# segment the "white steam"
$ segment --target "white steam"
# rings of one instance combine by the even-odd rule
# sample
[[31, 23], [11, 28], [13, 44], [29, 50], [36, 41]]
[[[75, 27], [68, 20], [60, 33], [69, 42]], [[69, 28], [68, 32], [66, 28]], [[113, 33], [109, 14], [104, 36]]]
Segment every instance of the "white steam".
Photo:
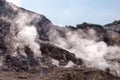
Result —
[[54, 59], [52, 59], [52, 64], [58, 66], [59, 66], [59, 61]]
[[65, 65], [66, 68], [70, 67], [74, 67], [76, 65], [71, 61], [70, 60], [66, 66]]
[[15, 25], [12, 25], [11, 30], [11, 34], [13, 38], [14, 39], [10, 41], [11, 43], [12, 49], [14, 49], [10, 51], [13, 51], [12, 54], [14, 56], [18, 55], [18, 53], [17, 49], [19, 48], [19, 53], [24, 56], [27, 56], [24, 49], [26, 45], [27, 46], [34, 52], [33, 56], [34, 54], [34, 57], [41, 57], [40, 45], [39, 44], [37, 41], [38, 37], [38, 33], [36, 28], [37, 27], [31, 24], [33, 21], [35, 22], [38, 20], [33, 20], [41, 17], [35, 14], [32, 15], [28, 13], [20, 12], [20, 14], [18, 14], [18, 18], [17, 16], [14, 21], [15, 23]]
[[40, 48], [39, 44], [35, 41], [37, 36], [37, 31], [35, 27], [33, 26], [24, 26], [24, 28], [17, 34], [17, 38], [19, 42], [19, 46], [20, 45], [26, 46], [25, 45], [30, 47], [31, 50], [32, 48], [32, 50], [35, 54], [36, 58], [38, 56], [40, 56]]
[[115, 59], [120, 59], [120, 47], [118, 46], [109, 46], [104, 42], [103, 41], [97, 42], [95, 41], [99, 38], [96, 35], [96, 31], [92, 29], [88, 30], [88, 32], [86, 33], [83, 31], [79, 29], [80, 30], [74, 31], [68, 30], [65, 32], [65, 36], [67, 37], [64, 38], [61, 36], [60, 35], [56, 30], [51, 30], [49, 34], [49, 36], [51, 43], [62, 48], [67, 50], [73, 53], [74, 53], [77, 58], [81, 58], [84, 62], [84, 64], [88, 67], [92, 67], [97, 68], [102, 70], [106, 70], [104, 69], [109, 68], [111, 72], [111, 73], [115, 72], [114, 74], [116, 73], [118, 76], [120, 72], [120, 63], [116, 62], [118, 61], [112, 61]]

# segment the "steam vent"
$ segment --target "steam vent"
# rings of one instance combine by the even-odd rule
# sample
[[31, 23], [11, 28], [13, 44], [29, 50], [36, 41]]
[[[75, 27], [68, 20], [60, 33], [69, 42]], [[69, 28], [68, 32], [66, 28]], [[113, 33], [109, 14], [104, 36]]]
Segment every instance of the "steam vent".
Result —
[[120, 80], [120, 20], [104, 25], [100, 25], [87, 23], [77, 24], [77, 26], [68, 26], [62, 27], [55, 25], [47, 18], [43, 15], [24, 9], [4, 0], [0, 0], [0, 80]]

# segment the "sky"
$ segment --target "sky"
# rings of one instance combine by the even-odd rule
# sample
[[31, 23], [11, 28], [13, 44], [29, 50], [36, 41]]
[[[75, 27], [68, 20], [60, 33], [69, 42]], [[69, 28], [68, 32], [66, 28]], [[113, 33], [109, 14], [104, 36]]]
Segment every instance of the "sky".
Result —
[[6, 0], [13, 3], [19, 6], [24, 8], [38, 13], [41, 14], [45, 15], [47, 18], [51, 20], [53, 24], [60, 25], [71, 25], [76, 26], [74, 25], [79, 24], [85, 22], [99, 24], [103, 25], [109, 23], [113, 22], [115, 20], [119, 20], [120, 18], [120, 0]]

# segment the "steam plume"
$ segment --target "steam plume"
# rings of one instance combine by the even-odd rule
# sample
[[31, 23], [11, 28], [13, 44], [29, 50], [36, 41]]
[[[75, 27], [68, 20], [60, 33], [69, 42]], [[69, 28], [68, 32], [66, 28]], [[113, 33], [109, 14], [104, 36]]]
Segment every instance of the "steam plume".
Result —
[[67, 50], [73, 53], [74, 53], [77, 58], [81, 58], [84, 62], [84, 66], [85, 65], [88, 67], [92, 67], [97, 68], [102, 70], [106, 70], [108, 68], [110, 69], [111, 73], [119, 75], [120, 71], [120, 62], [119, 64], [116, 60], [115, 62], [114, 59], [119, 59], [120, 55], [120, 47], [115, 45], [116, 46], [108, 46], [105, 42], [101, 41], [99, 42], [95, 41], [99, 38], [96, 35], [96, 31], [92, 29], [89, 29], [89, 34], [86, 33], [80, 29], [76, 31], [66, 30], [66, 32], [64, 28], [65, 35], [66, 37], [64, 38], [60, 35], [61, 34], [56, 31], [58, 30], [51, 30], [49, 34], [49, 36], [51, 43], [62, 48]]
[[31, 24], [32, 22], [32, 20], [33, 22], [35, 18], [38, 17], [40, 18], [40, 16], [38, 16], [35, 14], [36, 15], [31, 15], [27, 13], [21, 12], [21, 13], [17, 15], [19, 16], [14, 19], [15, 25], [12, 25], [10, 32], [10, 35], [9, 33], [6, 40], [8, 40], [5, 42], [10, 42], [8, 47], [10, 48], [7, 48], [12, 50], [10, 50], [13, 56], [19, 55], [18, 54], [17, 48], [18, 49], [19, 47], [19, 53], [23, 55], [23, 56], [27, 56], [24, 50], [24, 47], [27, 46], [34, 52], [34, 57], [40, 57], [41, 55], [40, 46], [37, 42], [38, 37], [38, 33], [36, 28], [37, 27]]

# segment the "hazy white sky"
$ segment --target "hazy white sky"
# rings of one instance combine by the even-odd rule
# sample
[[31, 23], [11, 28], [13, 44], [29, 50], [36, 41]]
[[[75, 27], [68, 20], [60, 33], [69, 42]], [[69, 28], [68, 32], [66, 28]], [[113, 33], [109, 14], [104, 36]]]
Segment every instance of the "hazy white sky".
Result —
[[11, 2], [19, 6], [23, 5], [22, 4], [21, 1], [22, 3], [22, 0], [7, 0], [5, 1]]
[[120, 0], [8, 0], [6, 1], [12, 2], [17, 5], [21, 6], [22, 7], [33, 11], [44, 15], [50, 19], [54, 24], [61, 25], [75, 25], [79, 23], [85, 22], [101, 24], [105, 24], [111, 22], [115, 20], [119, 20], [120, 18]]

